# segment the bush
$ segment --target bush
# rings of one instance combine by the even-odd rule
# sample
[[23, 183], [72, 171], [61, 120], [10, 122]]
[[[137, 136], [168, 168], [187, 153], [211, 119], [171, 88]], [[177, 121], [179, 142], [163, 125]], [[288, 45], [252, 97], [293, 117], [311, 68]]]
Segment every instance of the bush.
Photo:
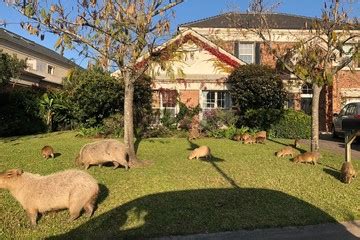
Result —
[[250, 64], [248, 65], [241, 66], [233, 71], [228, 78], [228, 83], [232, 86], [230, 90], [233, 102], [240, 110], [243, 115], [250, 109], [258, 109], [262, 108], [267, 109], [282, 109], [286, 97], [286, 93], [283, 87], [282, 80], [279, 78], [274, 70], [266, 66]]
[[8, 92], [0, 93], [0, 136], [7, 136], [24, 135], [38, 133], [46, 131], [46, 127], [39, 113], [39, 104], [41, 96], [43, 92], [39, 90], [26, 88], [28, 89], [16, 89]]
[[192, 120], [195, 115], [198, 115], [201, 110], [200, 105], [198, 105], [195, 107], [189, 107], [185, 104], [179, 101], [179, 111], [177, 115], [176, 116], [176, 120], [178, 124], [178, 128], [186, 130], [189, 130], [191, 127]]
[[124, 120], [123, 115], [122, 115], [119, 113], [112, 115], [107, 118], [103, 119], [103, 123], [104, 133], [106, 136], [113, 136], [119, 138], [119, 137], [123, 137], [124, 133]]
[[228, 110], [212, 109], [214, 110], [205, 111], [203, 116], [204, 118], [201, 122], [201, 126], [205, 129], [203, 130], [213, 131], [217, 130], [220, 128], [226, 128], [235, 125], [235, 124], [238, 120], [238, 118], [232, 110]]
[[277, 123], [281, 118], [283, 114], [283, 110], [281, 109], [265, 109], [262, 108], [258, 109], [251, 109], [247, 110], [243, 116], [242, 115], [238, 123], [240, 125], [244, 125], [249, 127], [250, 128], [261, 130], [266, 130], [266, 131], [270, 129], [272, 124]]
[[311, 138], [311, 117], [303, 112], [301, 111], [296, 111], [292, 109], [286, 110], [278, 123], [272, 125], [270, 132], [270, 137], [289, 138], [293, 139], [296, 138], [300, 138], [307, 139]]

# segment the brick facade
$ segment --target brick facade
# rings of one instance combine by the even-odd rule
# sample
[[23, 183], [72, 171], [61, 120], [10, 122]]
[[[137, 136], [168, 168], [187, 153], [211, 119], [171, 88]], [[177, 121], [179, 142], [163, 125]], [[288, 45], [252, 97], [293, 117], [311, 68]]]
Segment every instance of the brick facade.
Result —
[[195, 107], [200, 103], [199, 100], [200, 100], [199, 95], [199, 91], [197, 90], [180, 90], [179, 97], [180, 95], [180, 101], [186, 104], [187, 107]]

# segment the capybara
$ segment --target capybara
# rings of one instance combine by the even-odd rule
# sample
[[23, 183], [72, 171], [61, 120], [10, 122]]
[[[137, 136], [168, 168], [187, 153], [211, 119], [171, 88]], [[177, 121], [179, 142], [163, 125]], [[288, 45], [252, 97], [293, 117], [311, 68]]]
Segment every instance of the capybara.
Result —
[[256, 139], [254, 137], [250, 136], [244, 140], [243, 143], [246, 144], [252, 144], [256, 143]]
[[26, 211], [32, 225], [36, 225], [37, 217], [39, 212], [42, 213], [53, 210], [64, 209], [69, 209], [70, 215], [70, 220], [75, 220], [79, 215], [83, 208], [89, 217], [93, 214], [94, 207], [99, 191], [99, 187], [97, 181], [89, 174], [80, 170], [68, 170], [45, 176], [24, 172], [20, 169], [13, 169], [0, 173], [0, 188], [9, 190], [11, 194], [21, 205]]
[[128, 163], [127, 158], [128, 154], [127, 153], [125, 144], [124, 144], [117, 140], [111, 139], [103, 140], [87, 144], [82, 147], [75, 161], [77, 165], [85, 166], [85, 169], [88, 169], [90, 165], [98, 165], [101, 167], [103, 163], [109, 162], [113, 162], [115, 170], [120, 165], [124, 166], [127, 171], [128, 169]]
[[300, 154], [294, 158], [294, 162], [297, 163], [311, 163], [315, 166], [318, 160], [321, 156], [319, 152], [307, 152]]
[[54, 149], [50, 146], [47, 145], [45, 146], [41, 149], [41, 154], [44, 158], [48, 159], [50, 157], [54, 158]]
[[285, 147], [278, 151], [276, 154], [277, 157], [284, 157], [289, 156], [293, 157], [294, 153], [294, 149], [292, 147], [288, 146], [286, 147]]
[[255, 134], [255, 138], [261, 137], [266, 139], [267, 137], [267, 132], [265, 131], [260, 131]]
[[195, 158], [198, 159], [202, 157], [206, 157], [206, 159], [211, 158], [211, 151], [209, 147], [207, 146], [201, 146], [197, 148], [192, 151], [188, 157], [189, 161], [190, 160]]
[[344, 162], [341, 168], [341, 180], [345, 183], [350, 183], [352, 179], [356, 177], [357, 175], [357, 174], [351, 162]]
[[236, 141], [241, 141], [242, 137], [243, 136], [239, 134], [235, 134], [237, 135], [234, 135], [233, 140]]
[[245, 133], [241, 135], [241, 140], [244, 141], [251, 137], [251, 135], [247, 133]]
[[266, 138], [262, 137], [256, 137], [256, 143], [258, 143], [265, 144]]

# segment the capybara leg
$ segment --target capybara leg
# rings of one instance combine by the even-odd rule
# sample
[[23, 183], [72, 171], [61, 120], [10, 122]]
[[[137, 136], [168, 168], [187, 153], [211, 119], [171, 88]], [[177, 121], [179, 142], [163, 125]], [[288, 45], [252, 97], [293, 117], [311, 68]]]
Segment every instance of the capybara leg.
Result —
[[93, 213], [94, 207], [92, 203], [87, 203], [84, 207], [86, 215], [89, 217], [91, 217]]
[[80, 204], [76, 203], [71, 203], [70, 208], [69, 206], [70, 217], [69, 221], [73, 221], [79, 217], [82, 207]]
[[101, 168], [102, 166], [101, 162], [100, 164], [97, 165]]
[[113, 164], [114, 164], [114, 168], [112, 169], [114, 169], [118, 168], [120, 164], [118, 162], [114, 161]]
[[52, 152], [51, 156], [53, 160], [54, 158], [54, 154]]
[[37, 217], [38, 214], [37, 210], [33, 209], [29, 209], [27, 210], [26, 211], [31, 223], [31, 225], [34, 225], [32, 226], [36, 225]]
[[128, 170], [129, 168], [128, 163], [127, 163], [123, 166], [125, 166], [125, 170]]
[[85, 164], [85, 170], [87, 170], [88, 169], [90, 165], [89, 164]]

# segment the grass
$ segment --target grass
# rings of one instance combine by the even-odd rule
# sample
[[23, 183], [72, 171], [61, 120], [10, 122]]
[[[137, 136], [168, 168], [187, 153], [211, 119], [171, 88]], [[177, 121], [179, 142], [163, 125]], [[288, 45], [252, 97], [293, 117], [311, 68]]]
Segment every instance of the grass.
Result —
[[[338, 181], [338, 173], [344, 157], [323, 151], [323, 157], [319, 165], [294, 164], [287, 158], [276, 158], [273, 153], [290, 142], [286, 140], [269, 141], [264, 145], [244, 145], [234, 141], [219, 139], [201, 139], [191, 142], [184, 139], [152, 139], [142, 141], [139, 148], [138, 156], [142, 159], [150, 160], [152, 165], [127, 171], [122, 168], [113, 171], [111, 167], [92, 167], [87, 171], [99, 181], [101, 189], [101, 195], [98, 200], [98, 207], [92, 219], [82, 216], [74, 222], [68, 222], [68, 211], [48, 212], [40, 218], [36, 227], [31, 228], [25, 212], [8, 191], [0, 190], [0, 239], [12, 238], [17, 239], [42, 238], [67, 239], [143, 238], [182, 234], [213, 232], [244, 229], [315, 224], [319, 223], [360, 219], [360, 209], [358, 195], [360, 187], [360, 180], [356, 179], [349, 186]], [[25, 137], [0, 139], [0, 170], [11, 168], [22, 168], [23, 170], [44, 175], [65, 169], [74, 168], [74, 158], [82, 145], [95, 140], [83, 138], [76, 138], [74, 132], [65, 132]], [[187, 156], [192, 148], [200, 145], [207, 145], [212, 149], [213, 161], [187, 160]], [[44, 160], [40, 155], [40, 149], [49, 143], [61, 155], [53, 160]], [[354, 159], [353, 164], [356, 169], [360, 168], [359, 159]]]

